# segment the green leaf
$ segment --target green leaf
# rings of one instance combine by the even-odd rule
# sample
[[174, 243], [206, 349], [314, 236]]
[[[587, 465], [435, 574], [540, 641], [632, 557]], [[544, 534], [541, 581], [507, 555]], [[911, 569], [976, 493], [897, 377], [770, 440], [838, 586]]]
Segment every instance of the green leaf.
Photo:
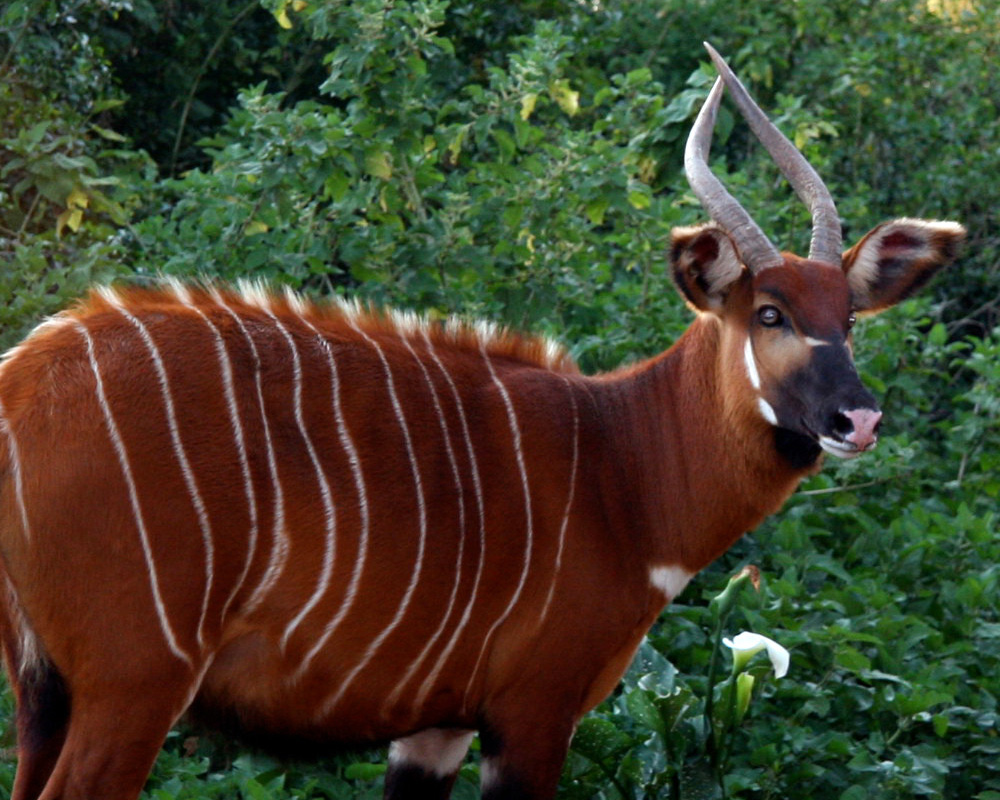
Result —
[[636, 209], [640, 210], [644, 210], [649, 208], [651, 204], [651, 197], [648, 191], [634, 190], [628, 193], [627, 198], [628, 202]]
[[953, 697], [951, 693], [932, 688], [916, 687], [910, 692], [897, 694], [894, 705], [903, 716], [912, 716], [926, 711], [934, 706], [953, 701]]
[[127, 137], [120, 134], [113, 130], [96, 125], [91, 125], [91, 130], [93, 131], [103, 138], [112, 141], [122, 143], [127, 141]]
[[631, 739], [615, 725], [610, 721], [595, 717], [586, 717], [581, 722], [577, 729], [572, 742], [573, 749], [577, 752], [596, 762], [602, 762], [617, 756], [631, 745]]
[[858, 673], [870, 670], [872, 665], [870, 659], [855, 648], [841, 645], [836, 651], [834, 659], [836, 664], [852, 672]]
[[639, 724], [662, 735], [666, 735], [666, 729], [654, 696], [650, 693], [641, 689], [636, 689], [626, 694], [626, 706], [633, 719]]
[[392, 160], [391, 155], [387, 150], [377, 147], [366, 151], [364, 159], [365, 170], [372, 176], [385, 180], [389, 180], [393, 176]]
[[344, 777], [350, 780], [372, 781], [385, 774], [387, 767], [385, 763], [373, 763], [357, 762], [347, 766], [344, 771]]
[[587, 217], [593, 225], [601, 225], [604, 219], [605, 213], [610, 204], [609, 200], [605, 198], [598, 198], [587, 203], [585, 207], [585, 212]]

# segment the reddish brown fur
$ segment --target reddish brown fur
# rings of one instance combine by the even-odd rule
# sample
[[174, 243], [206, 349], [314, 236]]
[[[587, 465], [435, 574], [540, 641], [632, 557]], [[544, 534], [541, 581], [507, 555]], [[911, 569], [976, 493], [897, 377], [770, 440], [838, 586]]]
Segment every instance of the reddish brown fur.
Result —
[[[201, 289], [128, 290], [111, 299], [97, 294], [42, 328], [0, 363], [0, 555], [13, 593], [1, 611], [3, 648], [18, 697], [22, 752], [14, 798], [135, 798], [167, 730], [191, 703], [204, 715], [251, 733], [331, 744], [395, 740], [429, 729], [482, 731], [487, 797], [551, 797], [570, 734], [579, 718], [613, 689], [643, 635], [669, 598], [650, 578], [655, 567], [695, 573], [778, 507], [815, 463], [792, 463], [776, 450], [775, 429], [760, 414], [743, 353], [763, 295], [780, 292], [803, 335], [824, 335], [845, 326], [849, 289], [841, 271], [792, 260], [757, 277], [713, 271], [711, 261], [732, 244], [703, 231], [677, 235], [678, 263], [706, 278], [690, 298], [703, 312], [670, 351], [642, 364], [591, 379], [540, 340], [402, 322], [390, 316], [222, 293], [256, 346], [264, 413], [257, 395], [255, 348], [218, 298]], [[245, 474], [212, 327], [222, 335], [247, 451]], [[393, 796], [404, 797], [434, 766], [404, 761], [391, 768]], [[329, 554], [323, 475], [332, 501], [336, 548], [326, 591], [310, 606]], [[273, 522], [283, 512], [289, 541], [286, 564], [265, 592], [277, 540]], [[123, 468], [88, 353], [87, 336], [126, 456]], [[155, 359], [129, 315], [140, 321], [156, 344], [171, 388], [161, 391]], [[303, 377], [299, 426], [293, 353], [285, 336], [293, 338]], [[348, 608], [325, 647], [307, 658], [342, 608]], [[359, 474], [334, 410], [339, 407], [359, 459]], [[768, 365], [768, 334], [753, 333], [761, 365]], [[777, 362], [761, 391], [780, 391], [782, 368]], [[182, 454], [172, 437], [167, 396], [172, 399]], [[443, 797], [452, 779], [442, 774], [428, 783]], [[68, 719], [57, 703], [61, 685], [71, 700]], [[131, 473], [142, 514], [131, 506], [127, 475]], [[143, 554], [140, 517], [147, 528], [152, 557]], [[345, 605], [356, 573], [360, 576], [353, 605]], [[467, 609], [468, 625], [446, 650]]]

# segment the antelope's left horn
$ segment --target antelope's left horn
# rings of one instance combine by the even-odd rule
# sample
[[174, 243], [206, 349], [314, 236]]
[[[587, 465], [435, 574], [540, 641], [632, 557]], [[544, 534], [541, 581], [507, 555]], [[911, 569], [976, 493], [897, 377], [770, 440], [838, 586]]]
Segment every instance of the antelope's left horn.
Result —
[[739, 202], [727, 191], [722, 183], [712, 172], [707, 163], [716, 116], [724, 89], [723, 79], [719, 77], [699, 113], [687, 139], [684, 157], [685, 170], [689, 184], [709, 215], [736, 243], [743, 261], [752, 272], [756, 273], [763, 269], [781, 264], [783, 260], [778, 250]]

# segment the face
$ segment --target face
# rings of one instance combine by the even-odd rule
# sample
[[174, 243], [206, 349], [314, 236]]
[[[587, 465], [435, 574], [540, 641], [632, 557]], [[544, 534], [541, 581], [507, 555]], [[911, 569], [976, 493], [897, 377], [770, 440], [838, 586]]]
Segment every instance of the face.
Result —
[[802, 469], [810, 466], [822, 450], [847, 459], [875, 447], [881, 414], [871, 394], [863, 386], [852, 362], [850, 334], [854, 312], [873, 314], [893, 306], [922, 285], [939, 269], [954, 258], [965, 230], [954, 222], [899, 219], [878, 226], [842, 255], [840, 268], [783, 254], [780, 265], [759, 268], [754, 274], [740, 257], [735, 241], [715, 223], [674, 230], [671, 243], [672, 274], [680, 292], [693, 309], [720, 318], [733, 336], [726, 354], [736, 361], [737, 392], [750, 391], [757, 412], [774, 427], [777, 448]]
[[850, 458], [875, 447], [881, 414], [872, 395], [864, 388], [853, 364], [850, 333], [854, 321], [849, 284], [842, 269], [802, 260], [788, 261], [785, 265], [760, 271], [752, 280], [752, 301], [743, 351], [744, 366], [761, 415], [784, 433], [791, 443], [804, 447], [807, 442], [841, 458]]

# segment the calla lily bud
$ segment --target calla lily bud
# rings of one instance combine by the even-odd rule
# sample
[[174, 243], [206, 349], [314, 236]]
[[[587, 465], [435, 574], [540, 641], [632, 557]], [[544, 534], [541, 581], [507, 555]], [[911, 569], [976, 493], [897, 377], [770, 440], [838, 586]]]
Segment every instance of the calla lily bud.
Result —
[[735, 724], [740, 724], [744, 718], [749, 708], [752, 697], [752, 692], [755, 681], [754, 676], [748, 672], [743, 672], [737, 676], [736, 683], [736, 717]]
[[755, 565], [748, 565], [730, 579], [725, 589], [710, 601], [710, 610], [716, 624], [727, 616], [735, 604], [741, 588], [749, 582], [759, 591], [760, 583], [760, 571]]

